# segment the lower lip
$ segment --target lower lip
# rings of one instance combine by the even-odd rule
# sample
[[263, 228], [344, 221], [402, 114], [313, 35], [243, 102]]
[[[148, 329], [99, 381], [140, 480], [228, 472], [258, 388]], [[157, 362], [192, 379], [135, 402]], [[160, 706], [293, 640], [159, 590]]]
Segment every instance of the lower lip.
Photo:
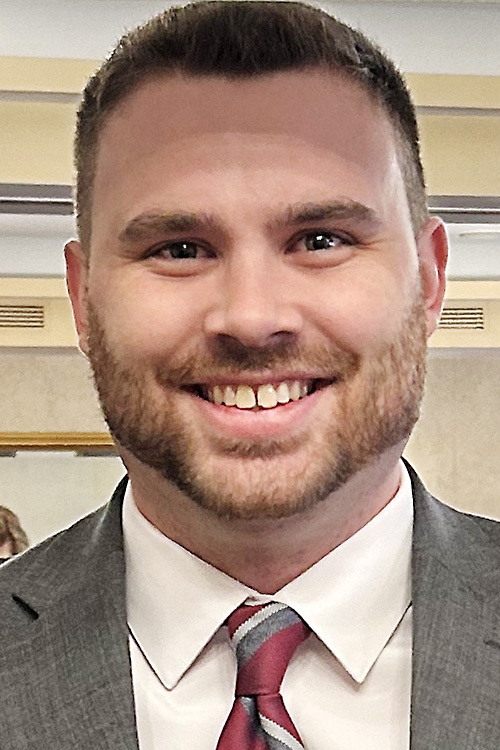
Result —
[[297, 401], [293, 401], [268, 409], [261, 409], [257, 410], [220, 406], [204, 400], [196, 396], [191, 396], [206, 422], [220, 435], [230, 438], [274, 439], [281, 438], [305, 426], [304, 421], [311, 417], [311, 412], [318, 402], [325, 387]]

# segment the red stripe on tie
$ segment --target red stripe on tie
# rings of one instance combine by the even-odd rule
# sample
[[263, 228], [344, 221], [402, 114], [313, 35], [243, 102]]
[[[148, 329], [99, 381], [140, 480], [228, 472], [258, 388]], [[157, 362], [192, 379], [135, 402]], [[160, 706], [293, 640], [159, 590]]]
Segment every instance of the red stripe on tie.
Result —
[[268, 746], [263, 736], [256, 731], [250, 715], [238, 699], [233, 706], [218, 743], [217, 750], [268, 750]]
[[272, 694], [279, 693], [284, 674], [289, 663], [298, 646], [303, 642], [309, 633], [309, 628], [301, 620], [271, 636], [239, 670], [236, 689], [236, 695], [254, 695], [267, 693]]

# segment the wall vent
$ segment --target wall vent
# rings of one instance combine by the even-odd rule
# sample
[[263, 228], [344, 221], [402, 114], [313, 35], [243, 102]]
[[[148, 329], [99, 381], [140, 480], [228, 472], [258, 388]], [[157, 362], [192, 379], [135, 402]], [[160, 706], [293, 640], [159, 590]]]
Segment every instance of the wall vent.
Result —
[[43, 305], [0, 305], [0, 328], [43, 328], [45, 324], [45, 313]]
[[484, 330], [484, 308], [480, 306], [475, 307], [445, 307], [442, 312], [439, 324], [440, 329], [462, 329], [472, 330], [470, 329]]

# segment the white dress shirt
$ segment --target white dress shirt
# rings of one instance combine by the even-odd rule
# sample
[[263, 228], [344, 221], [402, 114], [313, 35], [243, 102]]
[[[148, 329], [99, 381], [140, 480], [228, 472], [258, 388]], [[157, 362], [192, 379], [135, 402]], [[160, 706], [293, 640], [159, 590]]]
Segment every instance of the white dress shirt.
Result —
[[273, 596], [262, 596], [198, 558], [160, 533], [137, 511], [129, 484], [123, 511], [130, 648], [140, 750], [214, 750], [233, 701], [237, 665], [223, 621], [242, 602], [257, 603], [271, 600], [283, 602], [296, 610], [312, 629], [312, 635], [299, 647], [288, 668], [282, 686], [283, 699], [307, 750], [408, 750], [411, 679], [411, 572], [412, 502], [410, 479], [403, 465], [401, 486], [392, 501], [366, 526]]

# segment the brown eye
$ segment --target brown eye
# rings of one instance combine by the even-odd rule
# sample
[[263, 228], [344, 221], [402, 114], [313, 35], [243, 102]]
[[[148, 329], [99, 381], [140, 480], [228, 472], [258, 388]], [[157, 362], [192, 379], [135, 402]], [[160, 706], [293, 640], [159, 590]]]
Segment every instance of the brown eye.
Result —
[[173, 259], [196, 259], [199, 255], [199, 248], [195, 243], [183, 241], [179, 242], [170, 243], [162, 248], [162, 252], [164, 255], [168, 255]]
[[336, 235], [328, 233], [313, 233], [315, 234], [308, 235], [304, 237], [304, 245], [306, 250], [311, 251], [318, 251], [331, 249], [336, 247], [342, 243], [342, 240]]

